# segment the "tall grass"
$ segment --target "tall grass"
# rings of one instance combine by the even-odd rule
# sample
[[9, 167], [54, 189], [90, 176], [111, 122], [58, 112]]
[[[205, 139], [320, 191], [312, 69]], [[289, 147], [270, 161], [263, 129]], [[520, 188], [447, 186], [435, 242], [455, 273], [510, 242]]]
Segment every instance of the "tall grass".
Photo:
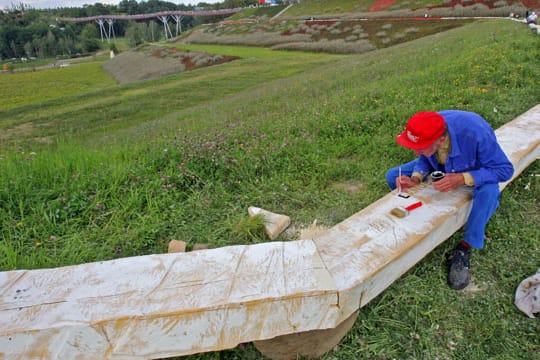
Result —
[[[417, 111], [456, 108], [480, 112], [496, 129], [539, 102], [540, 39], [522, 24], [492, 20], [483, 21], [393, 47], [354, 56], [303, 55], [292, 53], [258, 53], [253, 49], [223, 47], [221, 53], [234, 52], [249, 54], [243, 60], [150, 82], [110, 88], [107, 93], [83, 92], [41, 104], [22, 106], [2, 112], [13, 123], [26, 121], [47, 128], [53, 143], [45, 146], [27, 136], [22, 147], [12, 145], [20, 140], [12, 137], [0, 150], [0, 270], [57, 266], [165, 251], [169, 239], [220, 246], [261, 241], [256, 224], [246, 222], [248, 206], [253, 205], [291, 216], [295, 228], [301, 228], [314, 220], [331, 227], [388, 192], [383, 179], [386, 169], [414, 156], [396, 146], [394, 139], [408, 116]], [[443, 244], [362, 310], [353, 330], [325, 359], [380, 358], [472, 359], [477, 358], [540, 359], [539, 324], [519, 313], [512, 304], [514, 291], [520, 280], [535, 271], [540, 261], [539, 169], [538, 161], [504, 191], [500, 208], [488, 226], [488, 248], [473, 255], [473, 274], [478, 292], [456, 292], [446, 288], [444, 255], [460, 238], [460, 232]], [[249, 345], [226, 351], [192, 356], [203, 359], [260, 359], [260, 354]], [[295, 233], [286, 233], [279, 240], [294, 240]], [[342, 184], [353, 184], [358, 191], [348, 191]]]

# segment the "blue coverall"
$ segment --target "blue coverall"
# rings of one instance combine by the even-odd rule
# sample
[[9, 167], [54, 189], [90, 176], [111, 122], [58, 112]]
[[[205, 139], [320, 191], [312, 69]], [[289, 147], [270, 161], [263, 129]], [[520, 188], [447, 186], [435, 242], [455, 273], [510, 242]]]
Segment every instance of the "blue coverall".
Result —
[[[481, 116], [475, 113], [457, 110], [446, 110], [437, 112], [444, 118], [451, 143], [451, 148], [445, 164], [439, 164], [435, 154], [429, 157], [421, 155], [416, 159], [400, 166], [402, 175], [410, 177], [415, 171], [425, 176], [435, 170], [440, 170], [446, 173], [470, 173], [474, 180], [472, 209], [467, 220], [464, 237], [464, 241], [474, 248], [480, 249], [484, 247], [485, 227], [499, 204], [500, 193], [498, 183], [509, 180], [514, 172], [513, 166], [498, 143], [492, 128]], [[386, 180], [391, 189], [396, 189], [395, 179], [399, 176], [399, 166], [389, 170], [386, 175]]]

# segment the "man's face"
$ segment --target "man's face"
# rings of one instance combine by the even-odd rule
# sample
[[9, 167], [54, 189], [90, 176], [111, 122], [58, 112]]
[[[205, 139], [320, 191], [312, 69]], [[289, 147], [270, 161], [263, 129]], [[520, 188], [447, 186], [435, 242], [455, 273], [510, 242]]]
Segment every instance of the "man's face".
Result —
[[414, 152], [416, 156], [425, 155], [423, 156], [429, 157], [436, 153], [436, 152], [444, 140], [444, 137], [440, 137], [442, 138], [437, 139], [434, 143], [427, 147], [420, 149], [413, 149]]

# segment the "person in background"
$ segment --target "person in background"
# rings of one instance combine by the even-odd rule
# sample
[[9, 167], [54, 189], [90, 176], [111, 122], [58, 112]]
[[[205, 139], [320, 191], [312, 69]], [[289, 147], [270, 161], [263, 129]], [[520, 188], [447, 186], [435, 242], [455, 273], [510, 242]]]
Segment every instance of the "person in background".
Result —
[[527, 25], [528, 24], [532, 24], [537, 25], [538, 17], [535, 11], [532, 11], [526, 18]]
[[396, 139], [401, 146], [413, 150], [417, 159], [387, 171], [386, 180], [391, 189], [400, 188], [406, 190], [426, 180], [432, 171], [442, 171], [446, 176], [432, 184], [437, 191], [448, 192], [462, 186], [472, 187], [472, 208], [467, 220], [463, 240], [450, 254], [448, 280], [450, 287], [457, 290], [463, 289], [468, 285], [470, 278], [469, 270], [471, 249], [480, 249], [484, 248], [485, 228], [489, 220], [499, 205], [499, 183], [509, 180], [514, 172], [513, 166], [497, 141], [494, 131], [488, 123], [477, 113], [457, 110], [446, 110], [437, 112], [420, 112], [412, 116], [408, 121], [405, 129]]

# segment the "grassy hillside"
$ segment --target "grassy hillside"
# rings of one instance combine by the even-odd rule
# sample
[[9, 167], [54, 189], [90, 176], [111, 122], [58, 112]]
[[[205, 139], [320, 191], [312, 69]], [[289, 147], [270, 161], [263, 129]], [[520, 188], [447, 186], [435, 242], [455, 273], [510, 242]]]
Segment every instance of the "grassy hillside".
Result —
[[[413, 157], [393, 141], [409, 115], [417, 111], [456, 108], [480, 112], [496, 129], [540, 101], [540, 38], [523, 24], [501, 20], [484, 20], [380, 50], [350, 56], [274, 51], [262, 48], [174, 45], [181, 48], [242, 57], [235, 61], [142, 83], [119, 86], [97, 68], [96, 79], [104, 87], [53, 88], [54, 98], [19, 104], [0, 110], [2, 142], [0, 156], [0, 270], [41, 268], [145, 254], [166, 252], [168, 240], [179, 239], [191, 244], [206, 243], [211, 247], [267, 241], [259, 225], [247, 219], [247, 207], [253, 205], [291, 216], [294, 227], [278, 240], [295, 240], [299, 230], [316, 220], [324, 226], [333, 226], [388, 192], [383, 180], [386, 169]], [[353, 330], [326, 359], [420, 358], [433, 359], [540, 359], [539, 323], [528, 319], [512, 305], [515, 288], [523, 278], [535, 272], [540, 262], [540, 212], [538, 206], [540, 194], [538, 161], [504, 191], [500, 207], [487, 229], [490, 240], [486, 249], [472, 255], [475, 291], [455, 292], [447, 288], [444, 255], [462, 236], [461, 231], [438, 248], [362, 310]], [[261, 359], [252, 346], [248, 345], [231, 350], [188, 357], [194, 359]], [[14, 73], [6, 80], [23, 84]], [[3, 100], [13, 103], [6, 91]], [[55, 73], [61, 80], [65, 73]]]
[[[179, 49], [206, 50], [210, 53], [243, 57], [231, 63], [178, 74], [146, 82], [142, 85], [117, 86], [106, 72], [95, 64], [85, 64], [71, 68], [83, 73], [93, 74], [95, 82], [90, 92], [82, 88], [86, 78], [81, 77], [81, 91], [77, 92], [71, 87], [57, 86], [50, 89], [42, 86], [36, 90], [32, 87], [20, 91], [34, 91], [43, 97], [37, 102], [34, 97], [26, 98], [29, 105], [16, 107], [11, 106], [0, 113], [4, 130], [1, 135], [4, 146], [10, 144], [24, 145], [42, 142], [48, 144], [55, 143], [59, 137], [65, 139], [86, 139], [89, 146], [97, 141], [101, 147], [103, 141], [124, 139], [115, 132], [130, 129], [135, 126], [152, 122], [161, 122], [165, 119], [176, 125], [177, 113], [202, 106], [217, 109], [216, 101], [262, 85], [269, 81], [287, 77], [339, 58], [335, 55], [320, 55], [304, 53], [277, 52], [262, 48], [240, 48], [200, 47], [181, 45]], [[73, 81], [77, 77], [71, 72], [64, 72], [65, 68], [37, 72], [32, 76], [42, 76], [43, 83], [60, 84]], [[23, 85], [26, 74], [13, 73], [0, 76], [1, 81]], [[5, 104], [14, 104], [15, 100], [10, 100], [9, 86], [5, 86]], [[144, 130], [143, 136], [153, 137], [160, 128], [154, 126], [155, 131]], [[133, 67], [134, 71], [146, 71]], [[27, 82], [28, 87], [35, 85]], [[288, 66], [277, 66], [281, 63]]]
[[435, 16], [507, 16], [511, 13], [517, 13], [524, 17], [525, 10], [540, 9], [540, 4], [539, 0], [529, 0], [515, 1], [511, 0], [501, 1], [486, 1], [482, 0], [462, 1], [439, 1], [417, 0], [413, 1], [405, 0], [327, 0], [303, 0], [289, 9], [282, 17], [304, 18], [308, 16], [323, 17], [339, 15], [352, 16], [382, 17], [409, 16], [422, 16], [426, 13]]
[[275, 50], [293, 50], [313, 52], [321, 52], [345, 54], [360, 53], [391, 46], [464, 25], [475, 20], [470, 20], [410, 19], [386, 19], [356, 20], [342, 20], [338, 19], [328, 20], [287, 21], [222, 23], [206, 26], [193, 31], [182, 39], [183, 43], [259, 46], [268, 47]]

